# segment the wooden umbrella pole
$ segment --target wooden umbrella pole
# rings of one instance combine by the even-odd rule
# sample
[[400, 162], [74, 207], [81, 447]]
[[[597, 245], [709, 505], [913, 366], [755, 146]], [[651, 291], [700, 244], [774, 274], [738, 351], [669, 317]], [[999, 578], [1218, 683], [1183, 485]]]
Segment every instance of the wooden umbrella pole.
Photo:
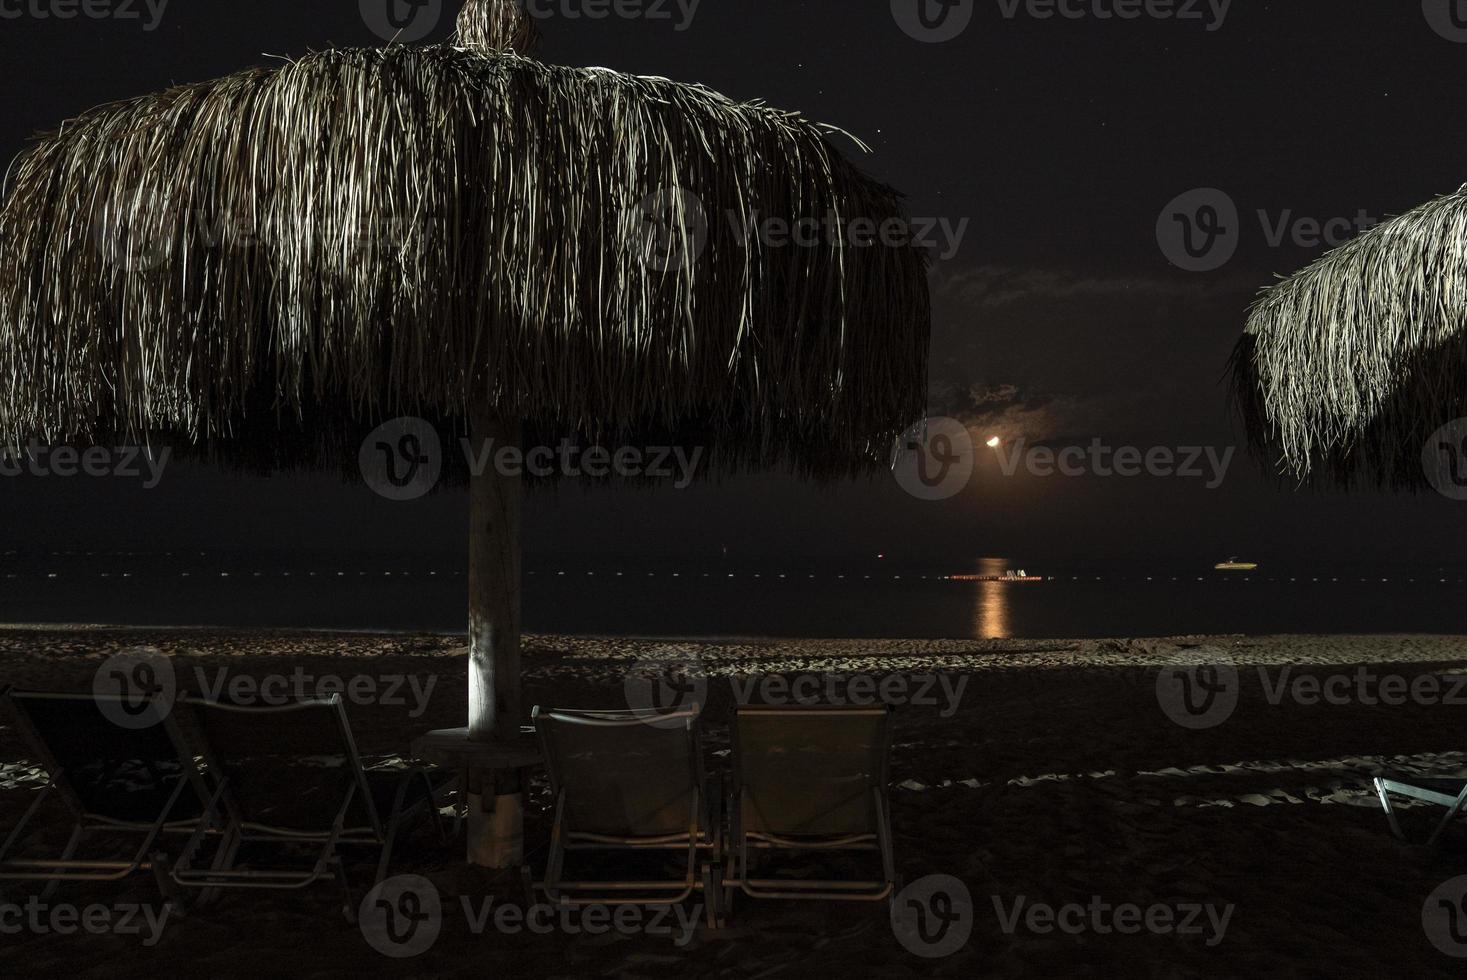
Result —
[[[470, 476], [469, 667], [469, 739], [477, 743], [516, 741], [523, 717], [521, 698], [521, 530], [522, 488], [520, 476], [500, 473], [494, 461], [502, 447], [519, 447], [522, 425], [481, 404], [473, 411], [471, 464], [483, 467]], [[469, 863], [492, 868], [518, 867], [523, 857], [523, 790], [518, 769], [496, 772], [478, 770], [469, 772], [467, 842]]]

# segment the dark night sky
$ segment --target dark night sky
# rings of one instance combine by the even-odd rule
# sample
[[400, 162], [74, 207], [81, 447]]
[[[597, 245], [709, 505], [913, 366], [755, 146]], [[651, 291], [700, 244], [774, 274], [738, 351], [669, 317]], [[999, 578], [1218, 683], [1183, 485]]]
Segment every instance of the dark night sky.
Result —
[[[1321, 247], [1270, 246], [1256, 212], [1324, 218], [1392, 215], [1467, 181], [1467, 137], [1453, 121], [1467, 91], [1467, 46], [1438, 37], [1414, 0], [1236, 0], [1219, 31], [1194, 22], [1005, 19], [998, 0], [979, 0], [971, 28], [949, 44], [920, 44], [898, 29], [885, 0], [704, 0], [686, 32], [662, 20], [549, 20], [542, 58], [703, 82], [736, 97], [760, 98], [854, 132], [874, 147], [862, 166], [909, 193], [912, 214], [970, 222], [958, 253], [935, 266], [934, 378], [948, 384], [937, 404], [1004, 436], [1142, 446], [1234, 445], [1241, 439], [1226, 415], [1222, 371], [1255, 290], [1320, 254]], [[570, 486], [532, 498], [527, 516], [529, 553], [706, 554], [726, 543], [743, 552], [803, 556], [888, 555], [959, 560], [982, 554], [1012, 555], [1036, 564], [1079, 559], [1165, 561], [1226, 557], [1456, 561], [1467, 543], [1467, 506], [1438, 498], [1298, 493], [1277, 489], [1241, 457], [1217, 491], [1194, 480], [1003, 477], [988, 454], [968, 491], [943, 504], [914, 501], [889, 480], [811, 487], [782, 476], [741, 478], [683, 491]], [[447, 551], [462, 548], [465, 498], [452, 492], [401, 505], [330, 478], [247, 479], [179, 466], [152, 492], [118, 479], [0, 479], [6, 525], [0, 548], [277, 547], [281, 549]], [[379, 45], [352, 0], [172, 0], [154, 33], [134, 21], [0, 19], [0, 153], [9, 159], [29, 135], [92, 105], [330, 45]], [[1218, 272], [1190, 273], [1173, 268], [1156, 243], [1156, 220], [1170, 199], [1197, 186], [1225, 189], [1243, 213], [1238, 255]]]

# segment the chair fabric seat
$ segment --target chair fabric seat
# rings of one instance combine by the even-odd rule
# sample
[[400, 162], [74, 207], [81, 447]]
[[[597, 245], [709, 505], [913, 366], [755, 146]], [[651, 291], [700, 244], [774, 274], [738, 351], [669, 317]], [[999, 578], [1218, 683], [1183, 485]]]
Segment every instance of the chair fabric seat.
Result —
[[[190, 697], [182, 700], [207, 769], [216, 776], [218, 788], [209, 809], [169, 876], [177, 884], [206, 891], [222, 888], [305, 888], [319, 881], [334, 881], [343, 892], [341, 911], [354, 922], [358, 907], [338, 845], [372, 846], [380, 849], [375, 882], [385, 880], [405, 815], [427, 815], [443, 837], [441, 817], [434, 803], [437, 791], [447, 789], [457, 780], [454, 771], [405, 768], [367, 770], [363, 765], [340, 694], [323, 699], [264, 706], [247, 706]], [[268, 871], [261, 871], [267, 849], [306, 846], [316, 853], [296, 859], [278, 850]], [[211, 858], [202, 851], [204, 833], [211, 828], [223, 835]], [[249, 865], [240, 864], [243, 844], [248, 844]]]
[[[289, 780], [289, 769], [276, 769], [273, 774], [283, 784], [294, 783], [292, 792], [282, 795], [278, 800], [257, 809], [251, 824], [256, 827], [297, 834], [306, 839], [325, 838], [332, 828], [323, 821], [324, 815], [334, 811], [350, 784], [350, 770], [342, 767], [340, 781], [335, 785], [319, 783], [319, 769], [315, 769], [317, 783], [311, 786], [307, 779]], [[429, 799], [430, 790], [435, 793], [453, 781], [455, 774], [448, 770], [385, 769], [364, 771], [374, 810], [385, 820], [395, 811], [393, 807], [400, 784], [406, 779], [408, 784], [402, 803], [403, 813], [410, 813]], [[369, 813], [355, 797], [348, 811], [342, 832], [355, 836], [376, 835]], [[262, 770], [259, 777], [267, 778], [272, 774]], [[307, 776], [314, 771], [306, 768], [300, 775]], [[428, 776], [428, 783], [420, 777], [424, 771]], [[420, 778], [407, 778], [417, 772]]]
[[[90, 821], [142, 827], [152, 824], [167, 805], [179, 781], [187, 778], [181, 766], [172, 777], [154, 781], [131, 783], [126, 778], [116, 779], [114, 773], [92, 781], [87, 773], [78, 774], [89, 782], [88, 793], [92, 806], [87, 807], [86, 814]], [[171, 825], [196, 821], [203, 815], [204, 805], [192, 789], [186, 788], [178, 797], [168, 814], [167, 823]]]
[[[736, 709], [733, 727], [734, 788], [729, 807], [732, 817], [728, 881], [752, 898], [883, 901], [894, 893], [896, 876], [886, 795], [890, 748], [890, 710], [883, 707], [746, 705]], [[772, 869], [758, 869], [778, 850], [812, 853], [872, 850], [880, 854], [881, 874], [819, 878], [809, 867], [771, 877]]]
[[[60, 881], [116, 881], [142, 869], [160, 873], [157, 857], [173, 848], [159, 835], [196, 832], [203, 821], [210, 789], [204, 774], [199, 772], [165, 703], [97, 693], [18, 691], [0, 684], [0, 698], [33, 757], [47, 771], [48, 783], [35, 795], [17, 825], [0, 834], [0, 878]], [[57, 815], [50, 801], [59, 802], [70, 816], [70, 840], [59, 853], [43, 854], [25, 831], [43, 818], [54, 825]], [[124, 854], [118, 854], [120, 838], [135, 837]], [[105, 847], [84, 838], [96, 834], [108, 840]]]
[[[705, 893], [710, 924], [719, 919], [718, 896], [711, 869], [721, 847], [721, 787], [704, 773], [698, 705], [675, 712], [544, 710], [537, 706], [532, 714], [541, 741], [556, 805], [545, 878], [536, 886], [561, 905], [609, 904], [675, 905], [700, 889]], [[587, 880], [563, 873], [567, 853], [573, 849], [579, 853], [663, 849], [681, 854], [664, 879], [648, 880], [618, 872], [614, 878]]]

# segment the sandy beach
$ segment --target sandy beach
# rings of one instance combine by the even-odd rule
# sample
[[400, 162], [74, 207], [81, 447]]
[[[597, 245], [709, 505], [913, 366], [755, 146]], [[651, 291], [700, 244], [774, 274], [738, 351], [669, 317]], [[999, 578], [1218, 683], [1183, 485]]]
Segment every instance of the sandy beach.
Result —
[[[1467, 638], [1431, 636], [1319, 637], [1196, 637], [1070, 641], [677, 641], [534, 636], [524, 651], [529, 703], [571, 707], [624, 707], [626, 676], [653, 663], [695, 662], [707, 677], [708, 766], [727, 767], [729, 706], [807, 684], [823, 698], [856, 696], [851, 677], [865, 677], [897, 701], [892, 800], [898, 866], [907, 884], [938, 874], [960, 879], [972, 894], [971, 936], [957, 952], [935, 959], [920, 958], [897, 941], [885, 906], [741, 901], [727, 929], [682, 936], [566, 929], [475, 932], [459, 901], [520, 901], [513, 882], [477, 880], [464, 871], [457, 844], [417, 835], [402, 849], [393, 871], [427, 876], [444, 896], [444, 927], [434, 946], [414, 959], [384, 959], [340, 914], [330, 885], [293, 895], [237, 894], [165, 924], [155, 945], [136, 935], [7, 934], [0, 948], [0, 970], [9, 976], [300, 975], [739, 977], [847, 975], [926, 976], [1457, 976], [1462, 965], [1433, 947], [1422, 925], [1422, 906], [1433, 890], [1464, 870], [1467, 826], [1434, 851], [1393, 840], [1369, 784], [1381, 769], [1467, 775], [1462, 703], [1467, 697]], [[348, 705], [352, 724], [368, 764], [395, 764], [420, 732], [463, 724], [466, 710], [464, 640], [454, 636], [28, 627], [0, 630], [0, 679], [23, 689], [88, 690], [97, 664], [114, 652], [149, 645], [172, 655], [181, 689], [196, 692], [244, 677], [373, 678], [375, 694]], [[1211, 727], [1188, 728], [1168, 714], [1164, 671], [1217, 664], [1236, 675], [1236, 705]], [[0, 734], [0, 828], [13, 826], [43, 779], [8, 718]], [[140, 876], [114, 885], [62, 888], [53, 903], [158, 903], [151, 879]], [[543, 857], [549, 822], [546, 782], [536, 778], [528, 804], [526, 841], [532, 865]], [[1119, 930], [1105, 909], [1170, 910], [1170, 927]], [[1070, 930], [1029, 914], [1033, 907], [1086, 909]], [[1413, 811], [1407, 829], [1424, 836], [1431, 818]], [[355, 876], [370, 881], [370, 857], [364, 854]], [[1417, 693], [1393, 704], [1398, 686]]]

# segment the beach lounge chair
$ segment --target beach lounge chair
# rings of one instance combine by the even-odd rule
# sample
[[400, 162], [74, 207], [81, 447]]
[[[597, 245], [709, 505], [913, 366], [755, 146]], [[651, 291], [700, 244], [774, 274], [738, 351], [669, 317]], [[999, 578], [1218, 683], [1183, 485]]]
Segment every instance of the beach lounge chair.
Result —
[[[160, 703], [114, 696], [86, 694], [25, 692], [7, 689], [0, 696], [34, 757], [47, 770], [48, 782], [0, 846], [0, 881], [49, 881], [42, 895], [49, 897], [61, 881], [115, 881], [139, 871], [152, 871], [166, 897], [173, 897], [164, 836], [195, 833], [209, 793], [202, 776], [187, 755], [171, 714]], [[50, 857], [23, 856], [20, 847], [26, 831], [48, 800], [59, 800], [72, 815], [72, 831], [60, 854]], [[114, 838], [138, 838], [128, 857], [77, 857], [84, 839], [93, 834]], [[112, 719], [122, 710], [130, 720], [125, 726]], [[118, 707], [103, 710], [107, 701]]]
[[[352, 844], [380, 849], [376, 882], [385, 878], [400, 828], [411, 817], [427, 814], [443, 834], [437, 807], [456, 781], [452, 773], [431, 769], [368, 770], [363, 767], [340, 695], [279, 706], [245, 707], [193, 698], [184, 700], [198, 744], [215, 785], [200, 826], [171, 873], [172, 880], [183, 887], [205, 889], [205, 900], [219, 888], [297, 890], [323, 880], [336, 881], [343, 893], [343, 909], [348, 919], [355, 919], [356, 908], [339, 849]], [[292, 845], [311, 848], [311, 860], [269, 867], [239, 866], [239, 850], [247, 844], [280, 854]], [[209, 869], [193, 867], [209, 830], [222, 831], [223, 839]]]
[[[737, 707], [733, 727], [733, 782], [729, 806], [731, 825], [726, 883], [730, 905], [735, 888], [754, 898], [878, 901], [891, 899], [897, 889], [887, 791], [890, 742], [890, 710], [885, 707], [801, 706], [779, 707]], [[754, 861], [777, 851], [792, 852], [876, 851], [880, 856], [881, 877], [864, 880], [759, 877]]]
[[1467, 779], [1426, 777], [1389, 773], [1375, 779], [1374, 783], [1392, 831], [1398, 839], [1407, 840], [1390, 797], [1394, 795], [1445, 808], [1447, 812], [1427, 841], [1427, 846], [1434, 846], [1453, 821], [1467, 812]]
[[[555, 813], [544, 881], [538, 885], [558, 905], [675, 905], [702, 890], [710, 927], [722, 920], [719, 905], [721, 886], [714, 866], [721, 851], [720, 790], [709, 788], [704, 771], [698, 706], [677, 712], [533, 710], [532, 717], [542, 744], [554, 799]], [[686, 861], [677, 877], [658, 880], [567, 880], [564, 866], [568, 852], [658, 851], [682, 851]]]

